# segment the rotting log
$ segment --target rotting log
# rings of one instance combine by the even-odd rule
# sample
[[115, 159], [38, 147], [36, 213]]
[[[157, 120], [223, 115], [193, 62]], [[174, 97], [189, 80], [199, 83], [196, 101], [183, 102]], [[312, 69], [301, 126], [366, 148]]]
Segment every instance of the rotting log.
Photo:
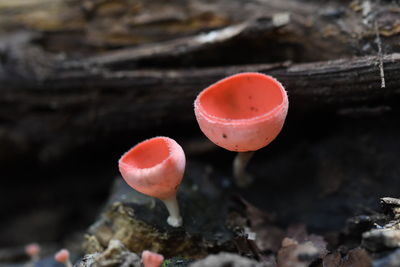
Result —
[[[235, 42], [222, 47], [216, 48], [213, 53], [194, 55], [190, 52], [182, 54], [194, 56], [189, 60], [189, 64], [221, 64], [223, 59], [226, 64], [280, 61], [288, 60], [297, 61], [317, 61], [377, 53], [375, 38], [378, 31], [382, 38], [383, 53], [399, 52], [399, 26], [400, 10], [397, 4], [386, 1], [353, 1], [349, 4], [337, 2], [274, 0], [260, 0], [244, 3], [240, 0], [216, 0], [204, 2], [197, 0], [184, 1], [178, 0], [165, 1], [159, 0], [150, 1], [104, 0], [31, 0], [29, 1], [0, 1], [0, 33], [7, 34], [23, 29], [41, 33], [36, 40], [45, 50], [70, 53], [77, 55], [95, 55], [111, 48], [129, 47], [135, 45], [160, 44], [164, 41], [193, 36], [202, 33], [251, 22], [264, 23], [270, 20], [281, 21], [275, 16], [285, 14], [289, 17], [282, 26], [272, 31], [264, 31], [256, 30], [248, 33]], [[168, 64], [187, 63], [188, 59], [182, 58], [169, 60]], [[222, 55], [220, 59], [215, 59], [216, 51]], [[232, 51], [242, 50], [240, 54], [235, 52], [233, 57]]]
[[[391, 109], [399, 94], [399, 79], [397, 74], [400, 67], [398, 40], [399, 36], [398, 20], [400, 12], [396, 5], [388, 2], [370, 3], [369, 8], [354, 0], [350, 6], [339, 3], [300, 2], [284, 0], [260, 0], [245, 4], [238, 0], [209, 1], [207, 5], [197, 0], [184, 1], [170, 0], [167, 5], [162, 1], [123, 1], [32, 0], [23, 2], [13, 1], [0, 1], [0, 143], [9, 152], [3, 157], [8, 158], [33, 152], [45, 160], [79, 146], [123, 133], [154, 130], [169, 125], [194, 125], [192, 104], [197, 92], [222, 77], [241, 71], [260, 71], [275, 76], [287, 87], [291, 101], [291, 110], [304, 111], [339, 111], [345, 114], [358, 107], [366, 111], [379, 112]], [[381, 36], [382, 53], [391, 53], [384, 56], [378, 53], [375, 38]], [[382, 77], [379, 66], [382, 61], [386, 87], [381, 90]], [[298, 64], [317, 60], [321, 62]]]
[[[256, 71], [273, 75], [281, 81], [288, 91], [291, 102], [291, 110], [304, 111], [338, 111], [346, 108], [383, 106], [390, 109], [399, 98], [400, 92], [400, 54], [384, 55], [383, 60], [386, 84], [386, 88], [381, 88], [381, 79], [376, 56], [371, 56], [323, 62], [300, 64], [283, 63], [279, 64], [264, 64], [180, 70], [141, 69], [137, 70], [111, 70], [105, 67], [87, 68], [83, 65], [64, 62], [58, 58], [54, 60], [41, 56], [36, 50], [34, 59], [27, 57], [9, 60], [7, 65], [0, 72], [1, 89], [0, 104], [0, 117], [3, 142], [21, 146], [19, 150], [28, 148], [34, 143], [45, 156], [49, 151], [70, 149], [94, 140], [100, 136], [105, 137], [129, 131], [141, 131], [154, 129], [168, 125], [193, 125], [194, 118], [192, 104], [197, 93], [208, 85], [225, 76], [242, 71]], [[35, 68], [36, 64], [42, 68]]]
[[[107, 97], [115, 95], [118, 100], [126, 103], [137, 104], [135, 108], [143, 108], [148, 104], [156, 114], [160, 111], [153, 104], [160, 105], [164, 108], [178, 102], [183, 104], [182, 109], [186, 107], [185, 103], [192, 103], [196, 93], [211, 83], [221, 78], [238, 72], [251, 71], [266, 73], [279, 79], [285, 86], [293, 100], [294, 107], [305, 110], [320, 109], [336, 109], [351, 104], [367, 104], [372, 101], [387, 97], [397, 97], [400, 93], [398, 89], [400, 81], [398, 74], [400, 70], [400, 54], [390, 54], [383, 57], [384, 69], [387, 87], [381, 89], [381, 78], [377, 58], [372, 56], [302, 64], [294, 64], [287, 62], [272, 64], [241, 65], [224, 67], [196, 68], [183, 70], [177, 69], [166, 70], [160, 69], [112, 70], [99, 66], [95, 68], [86, 68], [84, 64], [72, 67], [68, 61], [64, 64], [55, 62], [47, 66], [44, 61], [41, 70], [35, 69], [35, 65], [30, 65], [30, 60], [23, 62], [16, 60], [11, 71], [0, 72], [0, 80], [3, 85], [2, 91], [4, 92], [2, 99], [3, 104], [12, 106], [27, 100], [26, 106], [47, 109], [67, 108], [71, 105], [78, 107], [83, 104], [83, 110], [89, 99], [88, 95], [97, 94], [96, 99], [101, 102], [113, 102], [112, 98]], [[117, 106], [117, 110], [124, 110], [124, 106]], [[16, 68], [21, 73], [12, 73]], [[62, 95], [64, 99], [60, 100], [58, 94]], [[44, 56], [41, 60], [48, 60]], [[147, 115], [151, 117], [151, 111]]]

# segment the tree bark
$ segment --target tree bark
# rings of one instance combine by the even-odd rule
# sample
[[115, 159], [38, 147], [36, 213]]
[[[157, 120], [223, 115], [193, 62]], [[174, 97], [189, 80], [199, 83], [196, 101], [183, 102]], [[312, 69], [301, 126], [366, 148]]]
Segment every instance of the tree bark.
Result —
[[[9, 85], [2, 88], [0, 115], [2, 123], [3, 138], [7, 140], [23, 140], [24, 144], [39, 144], [46, 151], [55, 149], [62, 151], [68, 147], [72, 148], [94, 140], [99, 137], [95, 133], [101, 133], [102, 137], [116, 135], [123, 132], [152, 130], [170, 125], [179, 125], [180, 129], [193, 126], [195, 120], [192, 105], [197, 93], [202, 89], [219, 79], [238, 72], [253, 71], [269, 74], [281, 81], [288, 91], [291, 104], [291, 111], [336, 111], [347, 108], [384, 106], [389, 109], [399, 98], [400, 79], [398, 75], [400, 68], [400, 54], [385, 55], [383, 61], [386, 83], [386, 88], [382, 88], [377, 57], [372, 56], [342, 60], [302, 64], [266, 64], [180, 70], [150, 70], [116, 71], [99, 68], [95, 71], [92, 69], [61, 67], [56, 71], [30, 72], [27, 76], [16, 79], [10, 73], [2, 76], [3, 84]], [[18, 138], [12, 135], [18, 132]]]
[[[350, 4], [335, 2], [276, 0], [256, 0], [244, 4], [239, 0], [215, 0], [209, 1], [191, 0], [187, 1], [177, 0], [133, 1], [122, 0], [118, 1], [88, 0], [33, 0], [24, 2], [12, 1], [0, 5], [0, 33], [10, 33], [25, 29], [41, 33], [36, 41], [47, 50], [72, 54], [77, 56], [98, 54], [107, 49], [152, 44], [156, 47], [162, 47], [164, 41], [188, 37], [222, 28], [249, 23], [257, 25], [271, 21], [282, 26], [272, 31], [257, 27], [231, 42], [227, 39], [220, 45], [213, 48], [213, 53], [195, 53], [191, 50], [180, 49], [181, 58], [172, 57], [163, 64], [212, 64], [216, 65], [227, 64], [273, 62], [288, 60], [307, 62], [341, 58], [356, 55], [377, 54], [376, 35], [377, 31], [383, 38], [382, 47], [384, 53], [399, 52], [399, 29], [400, 9], [396, 4], [385, 1], [376, 2], [368, 1], [354, 1]], [[152, 60], [142, 63], [150, 65], [160, 63]], [[218, 60], [215, 56], [217, 51], [220, 55]], [[191, 59], [185, 58], [189, 54]]]
[[[291, 110], [310, 112], [317, 111], [338, 111], [345, 114], [359, 108], [358, 112], [380, 112], [388, 110], [399, 97], [399, 79], [400, 57], [397, 53], [400, 33], [396, 20], [400, 16], [399, 9], [394, 5], [383, 2], [378, 6], [374, 2], [368, 6], [356, 4], [344, 5], [339, 3], [301, 2], [285, 0], [258, 0], [244, 5], [240, 0], [211, 1], [206, 5], [201, 1], [193, 0], [187, 1], [171, 0], [166, 4], [161, 1], [140, 1], [133, 3], [126, 1], [33, 0], [28, 2], [6, 2], [0, 6], [0, 142], [17, 156], [33, 149], [43, 159], [51, 158], [55, 154], [104, 138], [134, 131], [151, 131], [171, 125], [178, 125], [189, 130], [195, 127], [192, 105], [197, 92], [224, 76], [243, 71], [256, 71], [273, 75], [281, 81], [289, 92]], [[376, 36], [380, 38], [381, 50], [377, 48]], [[386, 88], [380, 88], [384, 80]], [[11, 157], [8, 151], [4, 157]]]

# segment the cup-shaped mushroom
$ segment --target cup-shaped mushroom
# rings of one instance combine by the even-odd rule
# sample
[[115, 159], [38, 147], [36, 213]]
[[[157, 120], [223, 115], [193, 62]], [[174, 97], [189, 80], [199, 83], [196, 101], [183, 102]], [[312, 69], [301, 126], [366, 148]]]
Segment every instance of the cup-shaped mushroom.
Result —
[[217, 145], [231, 151], [243, 152], [248, 151], [255, 151], [269, 144], [278, 135], [282, 128], [287, 114], [288, 106], [288, 98], [285, 90], [279, 81], [270, 76], [259, 73], [248, 72], [234, 75], [221, 80], [203, 90], [197, 97], [194, 104], [196, 118], [201, 129], [208, 138]]
[[142, 260], [144, 267], [160, 267], [164, 260], [164, 259], [163, 255], [146, 250], [142, 252]]
[[119, 161], [119, 169], [124, 179], [131, 187], [144, 194], [158, 198], [163, 200], [168, 199], [175, 198], [176, 192], [181, 182], [184, 173], [186, 160], [184, 152], [181, 146], [177, 142], [170, 138], [166, 137], [156, 137], [143, 141], [135, 146], [123, 155]]
[[62, 263], [66, 266], [72, 266], [72, 263], [70, 261], [70, 254], [68, 250], [66, 249], [61, 249], [61, 250], [57, 252], [54, 256], [55, 261]]
[[26, 245], [24, 249], [26, 254], [30, 257], [32, 258], [36, 257], [40, 254], [41, 248], [39, 244], [35, 243], [31, 243], [31, 244]]

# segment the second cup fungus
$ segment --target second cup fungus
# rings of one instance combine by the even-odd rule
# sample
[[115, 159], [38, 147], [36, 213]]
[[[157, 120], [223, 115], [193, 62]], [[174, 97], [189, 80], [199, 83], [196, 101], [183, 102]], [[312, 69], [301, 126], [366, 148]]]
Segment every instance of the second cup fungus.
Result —
[[59, 262], [60, 263], [64, 264], [65, 267], [71, 267], [73, 266], [70, 260], [70, 254], [68, 250], [66, 249], [61, 249], [61, 250], [57, 252], [54, 256], [55, 261]]
[[142, 260], [144, 267], [160, 267], [164, 260], [164, 257], [160, 254], [146, 250], [142, 252]]
[[142, 193], [162, 200], [168, 209], [170, 215], [167, 220], [168, 224], [174, 227], [178, 227], [182, 225], [182, 219], [180, 215], [179, 208], [176, 197], [176, 193], [183, 177], [186, 161], [184, 152], [182, 148], [177, 142], [170, 138], [166, 137], [156, 137], [143, 141], [135, 146], [123, 155], [119, 161], [119, 169], [124, 179], [129, 186]]
[[287, 94], [280, 82], [270, 76], [259, 73], [247, 72], [230, 76], [215, 83], [202, 91], [197, 97], [194, 104], [195, 114], [200, 128], [207, 137], [217, 145], [231, 151], [235, 151], [239, 153], [234, 162], [233, 171], [234, 177], [237, 185], [242, 187], [248, 185], [251, 181], [250, 176], [246, 174], [244, 170], [254, 151], [264, 147], [274, 140], [281, 130], [283, 126], [288, 110], [288, 99]]

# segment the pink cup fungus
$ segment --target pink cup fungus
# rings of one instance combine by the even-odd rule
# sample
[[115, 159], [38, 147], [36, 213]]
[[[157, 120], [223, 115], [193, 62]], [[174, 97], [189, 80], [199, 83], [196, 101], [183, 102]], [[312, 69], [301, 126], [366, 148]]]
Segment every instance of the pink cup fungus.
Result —
[[30, 262], [25, 266], [34, 266], [37, 261], [39, 261], [39, 255], [41, 251], [41, 247], [39, 244], [35, 243], [33, 243], [26, 245], [24, 248], [25, 254], [30, 257]]
[[239, 153], [234, 162], [234, 175], [236, 182], [239, 186], [244, 186], [249, 183], [249, 176], [245, 174], [244, 169], [252, 155], [254, 151], [264, 147], [274, 140], [281, 130], [283, 126], [288, 110], [288, 99], [286, 91], [278, 81], [270, 76], [259, 73], [246, 72], [237, 74], [223, 79], [215, 83], [202, 91], [197, 97], [194, 104], [196, 118], [203, 133], [213, 142], [217, 145], [231, 151], [235, 151]]
[[38, 257], [40, 253], [41, 249], [40, 245], [36, 243], [32, 243], [27, 245], [26, 245], [24, 249], [25, 252], [29, 257], [34, 258]]
[[119, 161], [119, 169], [122, 176], [129, 186], [142, 193], [162, 200], [166, 206], [169, 212], [169, 216], [167, 220], [168, 224], [174, 227], [178, 227], [182, 225], [182, 218], [180, 215], [178, 203], [176, 197], [176, 193], [183, 177], [186, 161], [184, 152], [182, 148], [177, 142], [170, 138], [166, 137], [154, 137], [138, 144], [123, 155]]
[[142, 260], [144, 267], [160, 267], [164, 260], [164, 258], [162, 255], [146, 250], [142, 252]]
[[56, 253], [54, 257], [55, 261], [59, 262], [60, 263], [64, 264], [65, 267], [72, 267], [72, 264], [70, 260], [70, 254], [68, 250], [66, 249], [62, 249]]

